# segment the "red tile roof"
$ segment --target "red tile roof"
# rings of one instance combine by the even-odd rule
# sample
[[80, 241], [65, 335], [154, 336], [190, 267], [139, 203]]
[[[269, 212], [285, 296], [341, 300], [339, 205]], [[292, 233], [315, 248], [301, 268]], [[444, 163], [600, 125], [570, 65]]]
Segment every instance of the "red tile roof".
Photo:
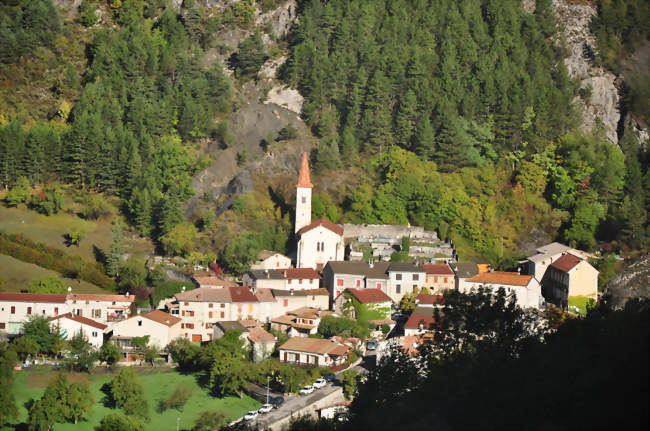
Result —
[[144, 317], [156, 322], [163, 324], [170, 327], [176, 324], [181, 321], [181, 319], [168, 313], [164, 312], [160, 310], [154, 310], [148, 313], [140, 315], [140, 317]]
[[419, 294], [416, 298], [418, 302], [418, 304], [423, 305], [435, 305], [439, 304], [442, 305], [445, 303], [445, 299], [443, 295], [435, 295], [423, 294]]
[[454, 275], [454, 272], [448, 264], [422, 264], [421, 267], [425, 270], [428, 275]]
[[435, 322], [435, 318], [431, 315], [425, 315], [427, 316], [412, 314], [404, 325], [404, 329], [419, 329], [420, 324], [423, 324], [423, 329], [427, 330], [431, 328], [431, 327]]
[[251, 292], [249, 288], [242, 286], [232, 286], [227, 288], [230, 292], [231, 300], [233, 303], [238, 302], [247, 302], [245, 303], [254, 302], [259, 302], [257, 297]]
[[222, 278], [211, 276], [200, 276], [196, 275], [192, 277], [201, 287], [206, 286], [216, 286], [221, 287], [232, 286], [237, 285], [231, 281], [220, 279]]
[[135, 302], [135, 295], [129, 295], [103, 294], [73, 294], [67, 294], [67, 300], [97, 301], [112, 302]]
[[550, 266], [555, 268], [563, 272], [568, 272], [580, 263], [583, 260], [571, 254], [565, 254], [559, 258], [554, 262]]
[[214, 288], [205, 287], [177, 293], [174, 295], [177, 300], [191, 302], [212, 302], [227, 303], [231, 302], [230, 292], [229, 292], [228, 288]]
[[248, 328], [248, 334], [247, 338], [252, 342], [262, 342], [260, 341], [273, 342], [277, 339], [271, 334], [259, 327]]
[[283, 278], [288, 279], [320, 279], [320, 277], [316, 271], [311, 268], [287, 268], [285, 269], [279, 269], [277, 270]]
[[102, 324], [93, 320], [82, 316], [78, 316], [71, 313], [67, 313], [65, 314], [56, 316], [49, 319], [51, 321], [57, 320], [62, 318], [66, 318], [79, 323], [94, 327], [103, 331], [103, 330], [107, 328], [107, 325]]
[[307, 152], [303, 152], [299, 174], [299, 178], [296, 187], [307, 188], [312, 188], [313, 186], [310, 180], [310, 176]]
[[494, 271], [492, 272], [482, 273], [467, 279], [466, 282], [471, 282], [491, 284], [509, 285], [520, 286], [527, 286], [533, 277], [532, 275], [521, 275], [515, 272], [508, 272]]
[[51, 303], [65, 303], [66, 295], [54, 294], [47, 294], [25, 293], [0, 293], [0, 301], [28, 302], [32, 302]]
[[308, 225], [301, 228], [298, 232], [301, 235], [320, 226], [322, 226], [331, 231], [341, 236], [343, 235], [343, 227], [330, 221], [330, 220], [323, 218], [319, 218], [313, 222]]
[[323, 354], [328, 354], [332, 352], [336, 349], [337, 352], [342, 349], [337, 349], [340, 345], [329, 340], [303, 337], [295, 337], [290, 339], [278, 348], [285, 350], [292, 350], [301, 352]]
[[370, 288], [364, 289], [349, 288], [345, 289], [362, 304], [371, 303], [392, 302], [391, 298], [379, 289]]

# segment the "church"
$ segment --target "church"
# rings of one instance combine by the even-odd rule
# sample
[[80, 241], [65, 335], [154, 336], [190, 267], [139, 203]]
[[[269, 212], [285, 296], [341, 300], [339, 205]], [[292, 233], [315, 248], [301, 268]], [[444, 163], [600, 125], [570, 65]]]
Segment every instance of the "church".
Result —
[[321, 218], [312, 222], [311, 217], [311, 194], [313, 186], [310, 180], [310, 176], [307, 153], [303, 152], [298, 179], [296, 197], [295, 232], [297, 243], [296, 268], [311, 268], [320, 272], [328, 261], [344, 261], [344, 250], [343, 227], [325, 218]]

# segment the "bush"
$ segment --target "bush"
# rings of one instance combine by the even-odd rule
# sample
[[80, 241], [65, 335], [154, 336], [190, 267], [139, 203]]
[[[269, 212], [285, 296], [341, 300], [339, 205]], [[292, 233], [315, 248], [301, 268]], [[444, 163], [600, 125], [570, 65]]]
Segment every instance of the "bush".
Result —
[[110, 217], [113, 213], [113, 209], [111, 205], [100, 195], [92, 195], [85, 198], [83, 207], [81, 211], [81, 214], [84, 218], [96, 220], [96, 219]]
[[172, 393], [167, 400], [161, 400], [159, 407], [160, 412], [163, 412], [169, 409], [175, 409], [181, 411], [186, 403], [192, 395], [192, 391], [189, 387], [179, 384]]

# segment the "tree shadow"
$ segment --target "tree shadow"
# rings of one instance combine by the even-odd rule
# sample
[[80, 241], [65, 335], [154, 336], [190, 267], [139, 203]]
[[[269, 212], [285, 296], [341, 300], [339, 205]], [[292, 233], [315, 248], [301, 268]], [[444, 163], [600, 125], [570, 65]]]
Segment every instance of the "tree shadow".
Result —
[[107, 257], [105, 252], [99, 248], [95, 245], [93, 245], [93, 253], [96, 261], [104, 266], [106, 266]]
[[64, 243], [66, 247], [69, 247], [73, 245], [72, 239], [69, 233], [67, 233], [62, 235], [63, 239], [64, 239]]
[[284, 217], [286, 213], [293, 214], [292, 208], [286, 201], [283, 196], [278, 193], [269, 185], [268, 190], [271, 199], [277, 207], [279, 207], [281, 211], [281, 216]]
[[29, 411], [32, 407], [35, 404], [36, 400], [32, 398], [30, 398], [30, 399], [23, 403], [24, 408], [29, 412]]
[[116, 404], [114, 399], [113, 398], [111, 391], [110, 383], [105, 383], [100, 389], [104, 396], [102, 399], [102, 405], [107, 408], [116, 408]]

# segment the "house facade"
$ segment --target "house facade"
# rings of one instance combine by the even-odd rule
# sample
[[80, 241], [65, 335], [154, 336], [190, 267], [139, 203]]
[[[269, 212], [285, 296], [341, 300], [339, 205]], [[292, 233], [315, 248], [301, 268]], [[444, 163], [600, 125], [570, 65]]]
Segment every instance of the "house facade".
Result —
[[332, 313], [328, 311], [310, 307], [303, 307], [289, 311], [283, 315], [278, 316], [271, 319], [271, 328], [278, 331], [286, 333], [291, 337], [305, 337], [316, 334], [320, 323], [321, 318]]
[[79, 334], [85, 337], [92, 346], [98, 349], [104, 344], [104, 335], [107, 331], [108, 326], [85, 317], [75, 315], [70, 312], [65, 314], [56, 316], [50, 318], [50, 325], [53, 329], [58, 327], [63, 339], [70, 340]]
[[278, 348], [280, 362], [291, 363], [316, 367], [328, 367], [337, 366], [345, 364], [348, 360], [351, 347], [336, 343], [329, 340], [310, 338], [291, 338]]
[[7, 335], [16, 335], [20, 333], [23, 323], [32, 315], [41, 315], [49, 318], [64, 314], [71, 313], [76, 316], [85, 317], [97, 322], [110, 326], [115, 322], [125, 319], [130, 315], [135, 299], [135, 295], [85, 294], [69, 294], [65, 295], [49, 294], [14, 293], [0, 293], [0, 331]]
[[566, 253], [553, 262], [548, 268], [542, 281], [543, 286], [542, 290], [544, 297], [547, 301], [555, 304], [563, 308], [567, 308], [572, 297], [586, 297], [596, 300], [598, 289], [598, 278], [599, 272], [586, 261], [575, 256], [569, 253]]
[[213, 326], [215, 322], [220, 321], [251, 319], [258, 319], [260, 310], [258, 298], [246, 286], [233, 286], [225, 288], [200, 288], [189, 291], [178, 293], [175, 296], [177, 306], [172, 310], [172, 314], [181, 319], [181, 333], [183, 337], [195, 342], [210, 341], [213, 336]]
[[389, 262], [381, 262], [369, 263], [361, 261], [330, 261], [325, 266], [323, 270], [323, 284], [328, 290], [333, 305], [336, 301], [346, 289], [365, 289], [369, 288], [378, 289], [386, 293], [388, 292], [388, 283], [389, 279], [388, 272]]
[[544, 299], [541, 292], [541, 284], [531, 275], [524, 275], [514, 272], [508, 272], [495, 271], [491, 272], [479, 274], [466, 280], [466, 285], [460, 292], [467, 293], [482, 286], [495, 292], [499, 289], [503, 288], [507, 294], [514, 292], [517, 305], [523, 308], [542, 308], [544, 304]]
[[149, 336], [149, 346], [156, 346], [160, 349], [164, 349], [169, 343], [181, 336], [181, 319], [161, 310], [154, 310], [147, 313], [132, 316], [127, 319], [117, 323], [112, 328], [112, 334], [111, 341], [121, 347], [126, 356], [132, 349], [131, 340], [135, 337], [140, 337]]
[[449, 265], [445, 263], [446, 264], [424, 264], [420, 266], [426, 271], [426, 281], [425, 286], [433, 292], [436, 293], [443, 292], [446, 290], [455, 289], [455, 274]]
[[466, 281], [470, 278], [475, 276], [479, 274], [479, 268], [477, 264], [473, 262], [459, 262], [454, 264], [450, 265], [455, 274], [455, 282], [456, 290], [462, 291], [466, 291], [467, 287]]
[[290, 258], [279, 253], [267, 250], [263, 250], [258, 253], [258, 260], [251, 265], [251, 270], [272, 270], [290, 268], [291, 266], [291, 260]]
[[417, 265], [404, 262], [391, 262], [388, 268], [389, 281], [387, 294], [395, 303], [399, 303], [404, 295], [412, 293], [414, 289], [423, 287], [426, 283], [426, 271]]
[[[341, 313], [347, 308], [350, 312], [352, 318], [357, 319], [363, 318], [365, 320], [385, 320], [391, 318], [391, 310], [392, 302], [391, 298], [382, 291], [378, 289], [359, 289], [351, 288], [345, 290], [344, 295], [339, 296], [335, 304], [335, 310]], [[354, 300], [363, 307], [363, 311], [365, 315], [359, 316], [353, 306], [350, 306]]]

